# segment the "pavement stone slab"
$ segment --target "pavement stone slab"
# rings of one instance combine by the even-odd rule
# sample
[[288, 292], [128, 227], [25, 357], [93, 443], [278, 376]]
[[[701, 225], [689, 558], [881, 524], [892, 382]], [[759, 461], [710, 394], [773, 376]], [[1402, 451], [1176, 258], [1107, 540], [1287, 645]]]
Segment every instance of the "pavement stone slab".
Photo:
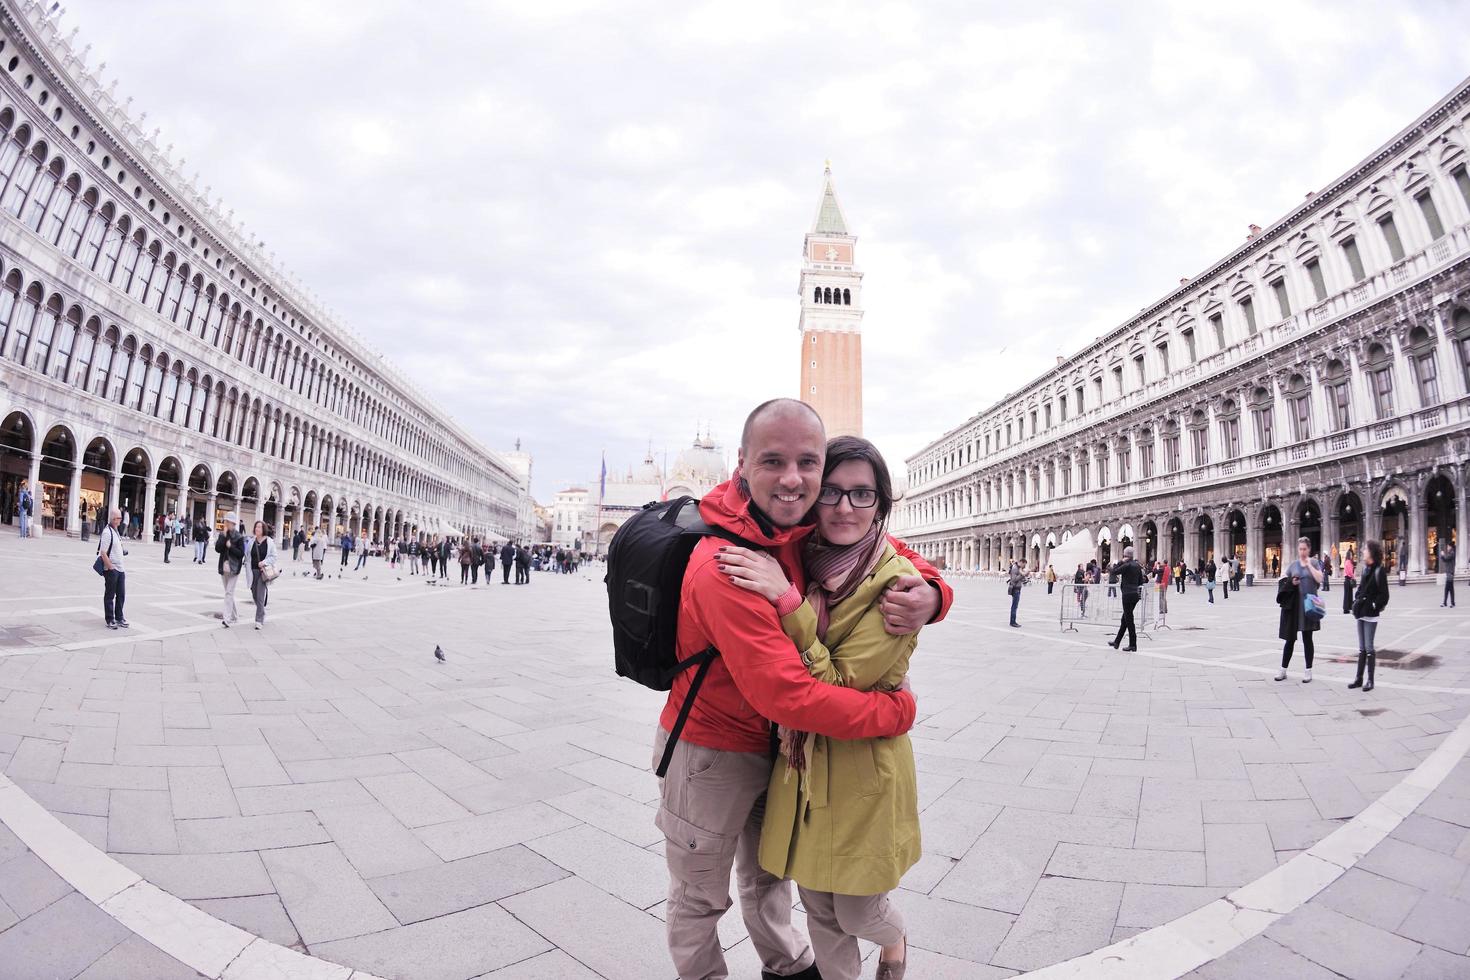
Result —
[[261, 857], [284, 906], [307, 946], [389, 929], [398, 923], [366, 885], [334, 844], [316, 844], [261, 851]]
[[521, 845], [514, 845], [503, 849], [368, 880], [368, 885], [401, 923], [408, 924], [479, 906], [565, 878], [570, 872]]

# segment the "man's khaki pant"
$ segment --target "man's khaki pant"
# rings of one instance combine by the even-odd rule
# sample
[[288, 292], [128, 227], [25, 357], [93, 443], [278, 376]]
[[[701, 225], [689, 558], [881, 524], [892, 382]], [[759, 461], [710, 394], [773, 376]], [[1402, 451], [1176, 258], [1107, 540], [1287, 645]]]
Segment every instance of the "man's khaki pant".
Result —
[[[764, 872], [759, 866], [758, 851], [765, 796], [772, 769], [771, 760], [763, 753], [729, 752], [705, 748], [681, 739], [676, 746], [666, 776], [661, 782], [661, 803], [655, 823], [665, 834], [670, 886], [666, 918], [669, 949], [681, 980], [723, 980], [729, 976], [717, 930], [719, 920], [731, 904], [729, 885], [734, 864], [744, 923], [765, 970], [783, 976], [798, 974], [814, 963], [811, 948], [790, 923], [793, 900], [789, 882]], [[660, 727], [655, 740], [653, 759], [656, 769], [669, 735]]]

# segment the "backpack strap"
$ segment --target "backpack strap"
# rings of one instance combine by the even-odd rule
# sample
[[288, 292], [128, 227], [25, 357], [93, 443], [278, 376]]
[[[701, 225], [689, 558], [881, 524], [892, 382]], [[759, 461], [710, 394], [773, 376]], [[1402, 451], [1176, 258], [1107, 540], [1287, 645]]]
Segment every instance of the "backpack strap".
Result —
[[698, 667], [688, 692], [669, 734], [662, 757], [656, 771], [657, 777], [661, 778], [665, 776], [678, 740], [691, 712], [694, 701], [711, 666], [719, 652], [711, 645], [701, 652], [678, 663], [667, 673], [670, 678], [694, 665]]
[[[677, 743], [691, 713], [693, 704], [713, 662], [720, 653], [712, 644], [702, 651], [675, 664], [666, 674], [666, 679], [670, 680], [691, 667], [698, 667], [668, 738], [656, 774], [660, 779], [665, 776]], [[763, 552], [768, 550], [765, 546], [742, 537], [722, 527], [709, 525], [701, 519], [693, 526], [689, 528], [687, 533], [708, 537], [717, 537], [740, 546]], [[668, 523], [674, 523], [687, 500], [669, 508], [661, 518]], [[772, 725], [772, 744], [776, 742], [776, 727]]]

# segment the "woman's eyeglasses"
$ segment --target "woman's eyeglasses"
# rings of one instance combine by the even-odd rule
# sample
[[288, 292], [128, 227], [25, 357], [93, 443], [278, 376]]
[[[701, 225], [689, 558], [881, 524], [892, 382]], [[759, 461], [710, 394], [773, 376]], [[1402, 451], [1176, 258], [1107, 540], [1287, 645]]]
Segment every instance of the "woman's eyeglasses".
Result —
[[822, 485], [818, 497], [818, 503], [825, 506], [836, 507], [845, 496], [854, 509], [867, 509], [876, 506], [878, 499], [878, 494], [876, 490], [868, 488], [855, 488], [847, 491], [834, 486]]

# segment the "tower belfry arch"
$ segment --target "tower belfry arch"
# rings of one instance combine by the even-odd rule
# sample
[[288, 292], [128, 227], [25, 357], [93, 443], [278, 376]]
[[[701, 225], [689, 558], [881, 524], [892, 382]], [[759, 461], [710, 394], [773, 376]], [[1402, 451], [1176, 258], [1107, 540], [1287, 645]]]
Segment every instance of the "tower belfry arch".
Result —
[[863, 434], [861, 327], [863, 312], [861, 292], [862, 274], [855, 265], [856, 236], [851, 234], [834, 185], [829, 161], [824, 173], [823, 189], [811, 228], [805, 236], [799, 292], [801, 299], [799, 330], [801, 336], [800, 397], [821, 415], [829, 436]]

